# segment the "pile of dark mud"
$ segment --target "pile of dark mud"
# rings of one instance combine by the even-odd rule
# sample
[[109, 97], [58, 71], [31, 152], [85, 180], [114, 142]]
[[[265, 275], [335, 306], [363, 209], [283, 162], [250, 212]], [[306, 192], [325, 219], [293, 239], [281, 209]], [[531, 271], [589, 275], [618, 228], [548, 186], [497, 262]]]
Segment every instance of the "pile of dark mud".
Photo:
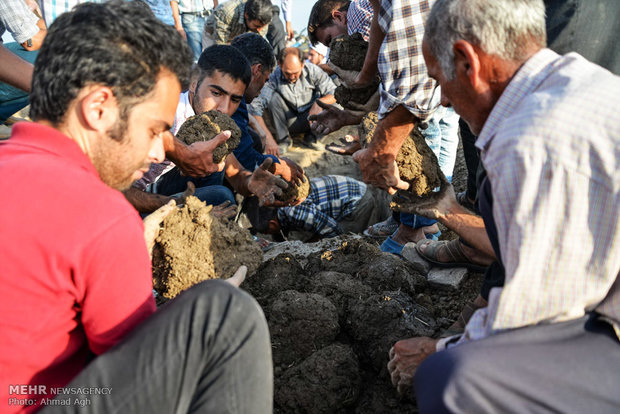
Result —
[[262, 262], [263, 253], [248, 231], [227, 220], [215, 217], [210, 214], [211, 208], [195, 197], [188, 197], [184, 207], [175, 211], [165, 218], [153, 250], [153, 276], [154, 288], [164, 299], [170, 299], [192, 286], [202, 281], [215, 278], [227, 279], [232, 276], [239, 266], [244, 265], [248, 266], [248, 275], [253, 274]]
[[[426, 142], [417, 125], [405, 140], [396, 159], [401, 179], [410, 184], [410, 191], [419, 196], [425, 196], [431, 194], [435, 188], [440, 187], [442, 183], [441, 179], [442, 175], [437, 158]], [[377, 112], [371, 112], [362, 119], [360, 126], [360, 143], [362, 148], [366, 148], [372, 139], [378, 121]]]
[[465, 303], [473, 300], [479, 290], [479, 279], [465, 283], [465, 291], [453, 292], [435, 290], [409, 263], [394, 255], [381, 252], [377, 246], [360, 239], [341, 237], [327, 240], [338, 241], [337, 246], [302, 257], [294, 254], [282, 254], [265, 262], [254, 276], [248, 278], [242, 286], [256, 298], [264, 310], [270, 328], [275, 372], [275, 413], [407, 413], [418, 412], [412, 396], [402, 399], [393, 388], [386, 368], [389, 350], [398, 340], [415, 336], [437, 336], [454, 321]]
[[216, 110], [213, 110], [189, 117], [183, 124], [176, 135], [178, 139], [189, 145], [195, 142], [211, 140], [220, 133], [227, 130], [231, 131], [231, 137], [224, 143], [219, 145], [213, 152], [213, 159], [215, 163], [219, 163], [240, 144], [241, 131], [234, 121], [231, 117]]
[[[330, 43], [330, 61], [341, 69], [353, 71], [361, 71], [365, 58], [369, 43], [365, 41], [360, 33], [355, 33], [350, 36], [345, 35], [337, 37]], [[351, 105], [352, 103], [365, 104], [372, 97], [379, 87], [380, 80], [377, 76], [372, 83], [366, 87], [362, 88], [348, 88], [343, 85], [338, 86], [334, 93], [337, 102], [344, 107], [350, 109], [356, 109], [355, 105]]]

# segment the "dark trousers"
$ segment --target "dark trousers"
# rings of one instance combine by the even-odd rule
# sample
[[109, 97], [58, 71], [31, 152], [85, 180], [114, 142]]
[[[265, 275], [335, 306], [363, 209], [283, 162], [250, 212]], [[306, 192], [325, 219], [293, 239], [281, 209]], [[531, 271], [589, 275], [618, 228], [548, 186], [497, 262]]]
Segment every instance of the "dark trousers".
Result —
[[476, 176], [480, 162], [480, 158], [478, 150], [475, 146], [475, 143], [477, 136], [472, 133], [467, 123], [461, 118], [459, 121], [459, 130], [463, 148], [463, 152], [467, 169], [467, 196], [474, 201], [477, 197], [477, 187]]
[[280, 94], [276, 92], [273, 95], [269, 105], [269, 110], [272, 116], [275, 129], [276, 129], [276, 139], [279, 142], [292, 135], [306, 132], [310, 132], [310, 127], [308, 119], [310, 108], [302, 112], [299, 112], [295, 109], [290, 107]]
[[415, 390], [420, 412], [437, 414], [446, 413], [540, 413], [544, 412], [567, 413], [592, 413], [603, 414], [620, 412], [620, 344], [611, 326], [596, 317], [586, 316], [576, 320], [548, 325], [537, 325], [509, 331], [480, 340], [456, 346], [432, 355], [419, 366], [414, 379]]
[[[211, 280], [193, 287], [162, 307], [119, 344], [95, 359], [70, 383], [67, 387], [112, 387], [111, 395], [76, 395], [72, 398], [89, 398], [91, 403], [85, 410], [90, 413], [174, 413], [197, 412], [220, 413], [271, 413], [273, 388], [271, 349], [267, 325], [262, 310], [250, 295], [220, 280]], [[79, 406], [62, 407], [48, 406], [43, 412], [81, 412]]]

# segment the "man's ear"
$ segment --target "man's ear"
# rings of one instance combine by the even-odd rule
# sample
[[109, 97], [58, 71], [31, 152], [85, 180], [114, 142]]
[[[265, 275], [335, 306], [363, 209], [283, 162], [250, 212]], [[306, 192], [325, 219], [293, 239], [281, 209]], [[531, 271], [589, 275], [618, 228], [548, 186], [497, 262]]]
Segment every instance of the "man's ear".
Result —
[[338, 22], [342, 24], [346, 24], [346, 14], [339, 10], [333, 10], [331, 14], [333, 19]]
[[119, 118], [119, 113], [118, 102], [111, 89], [107, 86], [95, 85], [85, 92], [78, 104], [80, 115], [83, 120], [88, 127], [98, 132], [105, 133], [111, 129], [117, 122]]
[[262, 66], [262, 64], [258, 63], [257, 63], [251, 66], [252, 76], [253, 77], [257, 77], [261, 75], [263, 71]]
[[462, 40], [458, 40], [453, 45], [454, 59], [456, 74], [461, 80], [465, 80], [476, 89], [481, 79], [481, 67], [480, 56], [477, 49], [469, 42]]

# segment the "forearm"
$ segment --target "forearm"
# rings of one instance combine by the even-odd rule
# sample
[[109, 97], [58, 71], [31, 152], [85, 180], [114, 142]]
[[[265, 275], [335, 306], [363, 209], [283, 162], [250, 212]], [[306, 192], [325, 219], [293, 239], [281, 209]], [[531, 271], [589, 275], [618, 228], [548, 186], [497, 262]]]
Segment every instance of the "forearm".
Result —
[[150, 213], [156, 210], [170, 201], [172, 197], [145, 192], [134, 187], [128, 189], [122, 192], [126, 198], [139, 213]]
[[244, 168], [233, 154], [229, 154], [226, 159], [225, 176], [227, 180], [236, 192], [244, 196], [248, 196], [252, 195], [249, 189], [249, 184], [252, 173]]
[[379, 120], [371, 142], [368, 147], [370, 151], [376, 154], [376, 158], [382, 165], [390, 163], [394, 161], [405, 139], [411, 132], [415, 125], [413, 116], [404, 106], [400, 105], [390, 112], [383, 118]]
[[370, 30], [369, 43], [362, 69], [357, 77], [361, 81], [363, 80], [370, 81], [377, 73], [378, 55], [385, 36], [385, 34], [382, 30], [378, 22], [379, 8], [379, 3], [371, 2], [373, 5], [374, 11]]
[[[264, 119], [262, 116], [254, 115], [250, 116], [250, 120], [254, 119], [255, 122], [265, 135], [267, 139], [274, 139], [273, 135], [271, 133], [267, 127], [265, 123]], [[249, 122], [252, 123], [252, 121]]]
[[47, 33], [47, 29], [43, 20], [39, 19], [37, 22], [37, 26], [39, 30], [35, 35], [26, 42], [22, 43], [22, 47], [28, 51], [34, 51], [40, 49]]
[[488, 256], [494, 257], [495, 253], [491, 244], [482, 218], [475, 215], [471, 212], [458, 204], [454, 204], [449, 210], [438, 217], [438, 221], [456, 233], [471, 246], [484, 253]]
[[177, 1], [170, 1], [170, 5], [172, 10], [172, 14], [174, 21], [175, 28], [180, 29], [182, 28], [182, 24], [180, 16], [179, 8], [178, 3]]
[[14, 54], [0, 44], [0, 61], [5, 64], [0, 65], [0, 80], [24, 91], [30, 92], [33, 72], [33, 65]]
[[336, 102], [335, 96], [332, 94], [328, 94], [318, 99], [322, 102], [326, 104], [335, 104]]

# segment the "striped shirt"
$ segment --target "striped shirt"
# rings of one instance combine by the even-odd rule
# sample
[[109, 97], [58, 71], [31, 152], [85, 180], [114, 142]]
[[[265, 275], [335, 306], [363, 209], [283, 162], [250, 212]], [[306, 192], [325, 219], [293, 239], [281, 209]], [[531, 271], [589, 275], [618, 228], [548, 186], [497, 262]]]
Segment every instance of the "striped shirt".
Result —
[[35, 15], [27, 6], [23, 0], [2, 0], [0, 3], [0, 38], [6, 30], [12, 35], [16, 42], [21, 44], [30, 39], [38, 33], [39, 29], [37, 25], [38, 19]]
[[[479, 310], [474, 314], [459, 342], [480, 339], [501, 331], [535, 324], [560, 322], [579, 318], [599, 305], [620, 273], [620, 82], [620, 78], [572, 53], [562, 57], [545, 48], [527, 61], [516, 74], [494, 107], [476, 142], [492, 185], [493, 215], [497, 229], [499, 246], [506, 276], [505, 287], [491, 290], [488, 308]], [[619, 325], [614, 324], [615, 332], [620, 333]]]
[[415, 1], [397, 0], [382, 0], [378, 20], [381, 30], [386, 34], [378, 55], [378, 67], [382, 80], [380, 87], [380, 105], [378, 111], [379, 118], [383, 118], [398, 106], [403, 105], [414, 115], [422, 121], [428, 119], [440, 104], [440, 93], [437, 83], [428, 76], [427, 68], [422, 53], [422, 44], [424, 32], [424, 23], [435, 0], [419, 0]]
[[302, 229], [324, 237], [332, 237], [342, 233], [339, 222], [353, 213], [359, 200], [366, 194], [366, 184], [357, 180], [347, 177], [335, 175], [329, 175], [310, 179], [310, 193], [307, 199], [297, 206], [279, 208], [277, 214], [280, 225], [286, 229]]
[[350, 4], [347, 13], [347, 25], [348, 35], [351, 35], [355, 33], [361, 33], [364, 40], [368, 41], [370, 33], [370, 28], [373, 15], [373, 10], [372, 6], [368, 0], [353, 0]]
[[[244, 14], [245, 6], [247, 0], [228, 0], [217, 7], [211, 15], [209, 15], [205, 23], [204, 34], [207, 37], [212, 39], [217, 44], [229, 44], [235, 36], [245, 33], [249, 31], [245, 23]], [[269, 25], [265, 25], [259, 32], [262, 37], [266, 36]]]
[[82, 3], [89, 2], [97, 3], [101, 3], [105, 0], [39, 0], [38, 2], [40, 6], [42, 14], [48, 28], [54, 20], [59, 16], [64, 13], [71, 10], [75, 6]]
[[178, 3], [179, 13], [193, 13], [206, 11], [213, 10], [214, 6], [213, 0], [171, 0]]

